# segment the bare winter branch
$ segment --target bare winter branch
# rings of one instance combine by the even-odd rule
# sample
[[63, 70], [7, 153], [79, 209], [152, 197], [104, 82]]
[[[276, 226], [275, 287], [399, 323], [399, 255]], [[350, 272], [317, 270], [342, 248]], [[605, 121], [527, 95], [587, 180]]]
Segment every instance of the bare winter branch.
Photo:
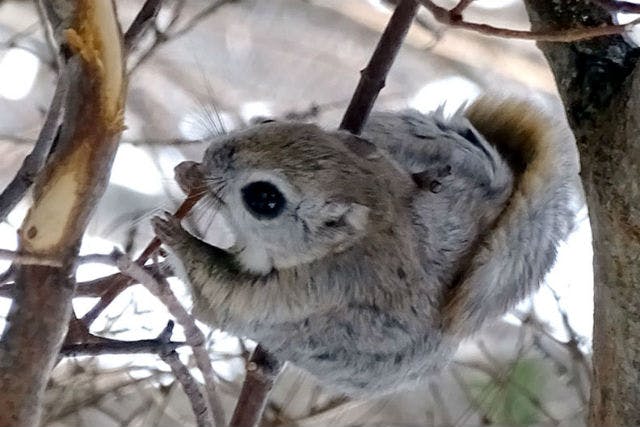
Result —
[[386, 77], [410, 28], [419, 6], [417, 0], [402, 0], [396, 8], [386, 27], [366, 68], [361, 73], [361, 78], [340, 125], [340, 129], [346, 130], [354, 134], [360, 133], [371, 111], [379, 93], [385, 85]]
[[151, 46], [141, 54], [136, 63], [129, 68], [131, 73], [150, 57], [159, 47], [167, 42], [178, 38], [194, 28], [199, 23], [204, 19], [212, 14], [224, 5], [239, 0], [218, 0], [203, 8], [198, 12], [185, 23], [181, 28], [175, 29], [182, 7], [177, 7], [172, 18], [171, 18], [167, 27], [162, 31], [156, 27], [155, 38]]
[[[88, 326], [92, 324], [97, 318], [121, 292], [128, 288], [134, 281], [129, 277], [121, 275], [113, 278], [113, 282], [102, 295], [100, 300], [83, 317], [82, 321]], [[174, 215], [177, 218], [182, 219], [202, 197], [201, 193], [188, 196], [178, 208]], [[135, 262], [141, 266], [145, 264], [154, 252], [159, 248], [161, 243], [159, 239], [154, 238], [149, 243]]]
[[[207, 403], [202, 394], [197, 383], [185, 365], [181, 362], [177, 353], [173, 351], [161, 356], [163, 360], [169, 365], [177, 380], [182, 386], [185, 393], [189, 399], [192, 409], [196, 417], [196, 422], [198, 427], [213, 427], [214, 425], [209, 416], [209, 411]], [[224, 424], [214, 424], [221, 426]]]
[[230, 422], [229, 427], [253, 427], [258, 426], [268, 399], [268, 395], [279, 372], [280, 368], [279, 362], [269, 353], [262, 346], [258, 345], [255, 349], [247, 364], [246, 371], [246, 376], [234, 413]]
[[532, 30], [519, 30], [497, 27], [486, 24], [476, 23], [464, 21], [459, 13], [456, 9], [448, 10], [436, 4], [430, 0], [419, 0], [422, 5], [429, 10], [437, 21], [449, 26], [468, 30], [491, 36], [539, 41], [556, 42], [571, 42], [605, 36], [625, 33], [635, 25], [640, 23], [640, 18], [636, 19], [629, 23], [625, 24], [609, 24], [596, 27], [571, 28], [560, 30], [544, 30], [540, 31]]
[[2, 222], [23, 197], [34, 181], [36, 177], [44, 166], [63, 119], [65, 111], [71, 76], [78, 74], [78, 62], [70, 61], [60, 71], [57, 86], [42, 128], [32, 152], [27, 156], [14, 178], [0, 195], [0, 220]]
[[451, 15], [456, 16], [456, 15], [462, 17], [462, 14], [467, 7], [471, 5], [471, 3], [475, 0], [460, 0], [456, 6], [452, 9], [450, 11]]
[[[43, 265], [56, 266], [61, 265], [59, 260], [38, 256], [36, 255], [22, 254], [16, 251], [5, 249], [0, 249], [0, 260], [7, 260], [12, 262], [17, 265]], [[94, 263], [111, 265], [115, 265], [115, 260], [111, 254], [98, 254], [89, 254], [76, 257], [75, 265]], [[166, 264], [161, 266], [165, 268]]]
[[[95, 279], [77, 283], [74, 295], [76, 297], [102, 297], [111, 287], [114, 283], [123, 280], [128, 281], [132, 279], [122, 273], [118, 272], [113, 274]], [[0, 275], [0, 297], [11, 298], [15, 284], [9, 283], [15, 279], [15, 269], [11, 267]], [[169, 277], [173, 274], [169, 265], [166, 261], [150, 266], [144, 267], [151, 275], [152, 270], [161, 272]]]
[[5, 272], [0, 273], [0, 296], [5, 296], [1, 293], [4, 289], [10, 287], [6, 284], [11, 281], [14, 280], [15, 276], [15, 267], [16, 266], [12, 265], [11, 266], [4, 271]]
[[203, 376], [208, 397], [209, 407], [216, 426], [223, 426], [225, 420], [223, 408], [218, 396], [215, 385], [215, 375], [205, 345], [205, 336], [195, 323], [193, 318], [180, 303], [171, 290], [166, 280], [154, 277], [138, 264], [131, 261], [124, 255], [117, 255], [117, 263], [121, 271], [143, 284], [153, 295], [160, 299], [177, 321], [184, 329], [187, 342], [192, 348], [197, 365]]
[[87, 342], [73, 343], [69, 343], [62, 346], [60, 353], [64, 357], [92, 356], [112, 354], [134, 354], [147, 353], [163, 355], [173, 352], [178, 348], [188, 344], [185, 342], [174, 342], [170, 340], [174, 324], [171, 320], [157, 338], [144, 340], [130, 341], [124, 341], [109, 339], [101, 337], [90, 337], [94, 339]]
[[131, 50], [131, 49], [147, 31], [155, 20], [162, 6], [162, 0], [147, 0], [137, 15], [124, 35], [124, 46], [127, 51]]

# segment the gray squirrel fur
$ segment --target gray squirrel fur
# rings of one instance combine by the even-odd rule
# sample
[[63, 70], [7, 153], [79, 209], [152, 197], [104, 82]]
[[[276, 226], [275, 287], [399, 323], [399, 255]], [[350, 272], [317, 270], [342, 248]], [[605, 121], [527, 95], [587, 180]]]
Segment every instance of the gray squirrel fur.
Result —
[[[175, 217], [153, 219], [155, 232], [179, 260], [193, 292], [195, 317], [210, 325], [258, 341], [280, 360], [287, 360], [307, 370], [334, 389], [358, 397], [404, 389], [445, 367], [461, 340], [475, 333], [485, 322], [497, 319], [537, 288], [555, 260], [557, 246], [572, 230], [579, 191], [579, 168], [572, 135], [523, 101], [483, 99], [445, 121], [440, 112], [425, 116], [414, 111], [372, 114], [360, 138], [341, 131], [327, 131], [311, 124], [268, 122], [216, 138], [206, 151], [202, 163], [186, 162], [176, 169], [177, 179], [185, 191], [201, 190], [226, 218], [237, 238], [234, 246], [227, 250], [214, 247], [185, 232]], [[260, 220], [247, 211], [240, 193], [247, 184], [260, 181], [274, 184], [287, 202], [276, 218]]]

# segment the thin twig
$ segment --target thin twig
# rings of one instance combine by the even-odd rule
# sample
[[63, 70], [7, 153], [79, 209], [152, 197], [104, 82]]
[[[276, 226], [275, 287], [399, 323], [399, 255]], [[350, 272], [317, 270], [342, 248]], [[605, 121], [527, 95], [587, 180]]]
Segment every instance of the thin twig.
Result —
[[130, 67], [130, 73], [136, 69], [144, 62], [162, 45], [167, 42], [178, 38], [194, 28], [199, 23], [205, 18], [213, 13], [223, 5], [239, 0], [219, 0], [214, 3], [204, 8], [198, 12], [179, 29], [171, 31], [178, 20], [179, 15], [182, 9], [182, 4], [180, 4], [166, 28], [162, 31], [156, 27], [155, 34], [155, 38], [151, 46], [141, 55], [136, 63]]
[[[454, 361], [454, 362], [449, 369], [454, 379], [464, 394], [467, 401], [466, 409], [465, 409], [464, 413], [469, 413], [473, 409], [474, 403], [477, 399], [473, 394], [463, 376], [459, 371], [456, 365], [459, 365], [459, 363]], [[483, 393], [487, 391], [486, 385], [483, 389]], [[467, 418], [460, 418], [459, 421], [463, 421]], [[486, 414], [482, 414], [483, 416]]]
[[199, 139], [188, 139], [175, 137], [173, 138], [150, 138], [127, 140], [123, 140], [124, 143], [128, 143], [134, 145], [166, 146], [177, 145], [177, 146], [192, 145], [203, 144], [209, 140], [205, 138]]
[[626, 24], [614, 24], [595, 27], [571, 28], [573, 29], [541, 31], [519, 30], [497, 27], [486, 24], [468, 22], [460, 19], [460, 15], [435, 4], [430, 0], [419, 0], [422, 5], [429, 10], [437, 21], [449, 26], [468, 30], [487, 35], [508, 38], [552, 42], [572, 42], [604, 36], [623, 34], [635, 25], [640, 22], [640, 18], [634, 20]]
[[[130, 278], [122, 273], [118, 272], [110, 275], [91, 280], [79, 282], [77, 283], [74, 295], [76, 297], [101, 297], [110, 289], [114, 282], [122, 280], [130, 281]], [[14, 279], [16, 270], [11, 268], [0, 274], [0, 297], [11, 298], [15, 284], [11, 283]], [[174, 276], [168, 261], [164, 261], [154, 265], [154, 270], [159, 270], [168, 277]], [[144, 267], [151, 273], [151, 267]]]
[[[123, 138], [121, 142], [136, 145], [185, 145], [200, 144], [208, 141], [205, 139], [188, 139], [175, 137], [173, 138], [155, 138], [129, 139]], [[0, 134], [0, 141], [5, 141], [17, 144], [33, 145], [36, 141], [35, 139], [16, 135], [6, 134]]]
[[166, 35], [169, 39], [174, 39], [183, 35], [199, 24], [202, 20], [206, 18], [217, 10], [222, 6], [228, 3], [232, 3], [240, 0], [218, 0], [217, 2], [206, 7], [201, 10], [192, 17], [179, 29], [173, 32]]
[[[98, 302], [83, 316], [82, 321], [89, 327], [97, 318], [111, 303], [120, 293], [134, 283], [132, 279], [126, 276], [117, 276], [107, 291], [103, 294]], [[177, 219], [183, 219], [186, 215], [201, 198], [203, 194], [193, 194], [188, 196], [178, 208], [174, 214]], [[149, 243], [140, 256], [137, 258], [136, 263], [141, 266], [145, 264], [153, 253], [159, 248], [161, 243], [159, 239], [153, 238]]]
[[429, 387], [430, 393], [436, 405], [440, 409], [441, 421], [442, 425], [446, 427], [454, 427], [451, 416], [445, 403], [439, 388], [435, 382], [429, 382]]
[[31, 24], [23, 30], [18, 31], [14, 33], [7, 39], [0, 42], [0, 46], [4, 48], [12, 48], [17, 46], [18, 41], [27, 37], [33, 34], [37, 30], [39, 26], [38, 22]]
[[47, 63], [52, 70], [57, 72], [61, 64], [58, 62], [60, 57], [57, 44], [54, 39], [51, 28], [48, 24], [46, 15], [42, 4], [38, 1], [35, 2], [37, 12], [39, 19], [41, 29], [42, 28], [50, 56], [48, 60], [42, 57], [43, 62]]
[[505, 373], [501, 373], [496, 367], [492, 368], [480, 363], [469, 363], [457, 362], [457, 365], [477, 370], [489, 376], [495, 385], [501, 389], [505, 389], [509, 386], [511, 386], [526, 399], [534, 407], [550, 421], [553, 425], [557, 425], [561, 422], [555, 418], [540, 399], [524, 385], [517, 381], [512, 375], [512, 367]]
[[223, 408], [215, 388], [215, 376], [205, 344], [206, 340], [204, 335], [195, 323], [193, 318], [180, 303], [171, 290], [166, 280], [152, 276], [141, 266], [136, 262], [132, 262], [125, 254], [114, 254], [117, 264], [121, 271], [143, 284], [153, 295], [160, 299], [177, 321], [184, 329], [187, 343], [192, 347], [196, 363], [203, 376], [208, 397], [209, 408], [216, 426], [223, 426], [225, 420]]
[[[13, 281], [15, 278], [16, 270], [15, 272], [15, 267], [14, 265], [10, 265], [4, 272], [0, 273], [0, 293], [5, 287], [8, 287], [7, 283]], [[4, 296], [1, 293], [0, 294], [0, 296]]]
[[[185, 365], [181, 362], [177, 353], [173, 351], [161, 356], [162, 360], [169, 365], [177, 380], [182, 386], [185, 393], [188, 397], [193, 411], [196, 417], [197, 427], [213, 427], [206, 401], [199, 388], [197, 383]], [[223, 424], [215, 424], [221, 426]]]
[[[147, 384], [167, 375], [165, 371], [153, 369], [151, 375], [140, 378], [135, 378], [127, 377], [125, 373], [132, 368], [128, 367], [117, 372], [122, 371], [124, 375], [116, 383], [97, 390], [91, 388], [85, 392], [78, 393], [78, 387], [75, 383], [62, 385], [62, 386], [50, 391], [60, 397], [50, 404], [46, 415], [42, 425], [50, 425], [79, 412], [82, 408], [89, 408], [101, 401], [107, 396], [120, 395], [122, 390], [130, 387], [134, 387], [140, 384]], [[66, 399], [65, 392], [72, 395], [70, 399]]]
[[346, 130], [354, 134], [360, 133], [373, 107], [375, 101], [379, 93], [385, 85], [385, 80], [407, 34], [419, 7], [417, 0], [401, 0], [390, 19], [367, 66], [362, 70], [360, 80], [340, 125], [340, 129]]
[[[560, 297], [554, 289], [549, 286], [547, 286], [552, 293], [554, 298], [566, 332], [569, 338], [566, 342], [559, 339], [552, 335], [534, 315], [529, 315], [522, 321], [524, 325], [531, 327], [562, 347], [568, 352], [573, 363], [571, 363], [572, 381], [581, 400], [586, 404], [588, 400], [587, 392], [589, 383], [591, 383], [592, 366], [580, 347], [584, 340], [573, 328], [570, 323], [567, 312], [562, 307], [560, 301]], [[586, 377], [586, 381], [583, 381], [583, 372]]]
[[136, 16], [124, 35], [124, 46], [126, 51], [130, 51], [132, 48], [146, 32], [155, 20], [162, 6], [162, 0], [147, 0]]
[[462, 17], [462, 14], [474, 0], [460, 0], [458, 4], [452, 9], [451, 8], [450, 13], [455, 16], [457, 16], [455, 15]]
[[229, 427], [254, 427], [258, 425], [260, 421], [271, 389], [280, 369], [280, 365], [278, 361], [259, 344], [255, 349], [247, 364], [246, 375]]
[[[83, 297], [100, 297], [105, 294], [114, 282], [120, 280], [131, 280], [129, 277], [120, 272], [91, 280], [79, 282], [77, 283], [75, 295]], [[173, 274], [170, 264], [166, 261], [164, 261], [153, 265], [153, 269], [158, 270], [167, 276], [172, 276]], [[151, 274], [151, 266], [144, 268]]]
[[[35, 255], [29, 255], [6, 249], [0, 249], [0, 260], [7, 260], [19, 265], [59, 265], [61, 261]], [[89, 254], [76, 257], [76, 265], [94, 263], [110, 265], [115, 265], [115, 260], [111, 254]]]
[[[60, 354], [65, 357], [91, 356], [121, 354], [137, 354], [146, 353], [162, 355], [174, 351], [178, 348], [188, 344], [185, 342], [179, 342], [171, 341], [164, 336], [165, 329], [158, 338], [154, 339], [131, 341], [123, 341], [97, 337], [96, 342], [88, 342], [64, 344], [61, 349]], [[168, 323], [173, 326], [172, 322]]]
[[490, 362], [493, 368], [483, 371], [492, 377], [498, 386], [503, 388], [509, 384], [515, 387], [521, 394], [525, 398], [555, 425], [559, 425], [559, 421], [549, 412], [539, 398], [527, 388], [519, 383], [513, 375], [513, 371], [524, 355], [527, 349], [523, 343], [525, 335], [524, 329], [521, 329], [518, 341], [518, 352], [516, 356], [506, 369], [501, 372], [499, 368], [501, 364], [491, 353], [482, 340], [478, 341], [478, 347], [485, 358]]
[[10, 183], [0, 195], [0, 221], [4, 221], [7, 216], [23, 197], [34, 181], [38, 174], [43, 168], [59, 129], [66, 109], [67, 98], [70, 86], [70, 76], [77, 74], [78, 61], [72, 60], [62, 67], [54, 94], [42, 128], [32, 152], [25, 158], [22, 165]]
[[571, 376], [567, 382], [576, 390], [577, 395], [584, 406], [588, 405], [588, 385], [582, 379], [582, 375], [580, 371], [580, 367], [573, 359], [567, 368], [565, 361], [551, 352], [546, 346], [542, 338], [548, 338], [553, 343], [564, 349], [567, 353], [571, 354], [571, 350], [567, 347], [565, 343], [558, 340], [550, 334], [542, 324], [533, 316], [529, 316], [526, 322], [522, 324], [532, 328], [534, 333], [533, 339], [533, 343], [537, 350], [541, 352], [545, 358], [551, 360], [559, 374], [562, 375], [569, 371]]
[[[487, 383], [478, 394], [478, 398], [472, 400], [465, 410], [459, 415], [458, 415], [454, 426], [460, 426], [467, 422], [472, 413], [474, 406], [481, 408], [481, 406], [494, 398], [488, 391], [491, 387], [491, 383]], [[522, 357], [525, 351], [523, 343], [524, 335], [521, 328], [516, 347], [518, 350], [517, 354], [513, 360], [507, 365], [507, 369], [502, 372], [502, 379], [506, 378], [511, 375], [513, 370]], [[479, 348], [487, 359], [492, 358], [492, 356], [487, 354], [486, 347], [481, 341], [477, 343]], [[454, 362], [461, 366], [466, 366], [465, 362]]]

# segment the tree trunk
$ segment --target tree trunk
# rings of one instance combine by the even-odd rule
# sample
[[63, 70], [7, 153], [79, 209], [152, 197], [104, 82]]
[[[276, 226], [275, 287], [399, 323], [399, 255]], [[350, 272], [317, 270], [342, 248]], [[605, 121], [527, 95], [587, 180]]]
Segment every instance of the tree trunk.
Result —
[[85, 228], [96, 204], [105, 188], [123, 125], [125, 82], [121, 35], [112, 0], [41, 0], [53, 28], [56, 41], [66, 51], [62, 72], [69, 73], [70, 85], [55, 151], [35, 181], [33, 203], [20, 229], [18, 253], [27, 261], [18, 260], [15, 291], [5, 330], [0, 341], [0, 427], [33, 427], [40, 424], [44, 391], [66, 333], [71, 314], [76, 257]]
[[[640, 136], [640, 72], [637, 65], [640, 52], [619, 36], [610, 36], [576, 43], [538, 43], [551, 67], [580, 151], [582, 177], [585, 188], [594, 240], [595, 301], [593, 351], [594, 372], [589, 412], [589, 424], [598, 427], [640, 425], [640, 145], [637, 140]], [[525, 0], [534, 29], [559, 29], [602, 25], [611, 22], [611, 17], [594, 3], [587, 1], [547, 1]]]

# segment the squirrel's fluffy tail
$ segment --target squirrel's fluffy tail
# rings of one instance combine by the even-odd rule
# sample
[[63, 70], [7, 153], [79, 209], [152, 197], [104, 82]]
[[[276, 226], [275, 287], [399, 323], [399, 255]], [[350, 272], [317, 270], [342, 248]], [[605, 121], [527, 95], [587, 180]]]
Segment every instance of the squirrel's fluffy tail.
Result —
[[476, 332], [485, 320], [499, 317], [536, 289], [555, 261], [557, 248], [573, 228], [576, 211], [580, 207], [579, 166], [573, 137], [566, 127], [543, 115], [528, 103], [509, 99], [500, 101], [484, 98], [474, 103], [465, 114], [474, 126], [505, 158], [514, 171], [515, 185], [507, 205], [494, 224], [481, 238], [468, 266], [451, 292], [444, 311], [445, 325], [449, 333], [467, 335]]

